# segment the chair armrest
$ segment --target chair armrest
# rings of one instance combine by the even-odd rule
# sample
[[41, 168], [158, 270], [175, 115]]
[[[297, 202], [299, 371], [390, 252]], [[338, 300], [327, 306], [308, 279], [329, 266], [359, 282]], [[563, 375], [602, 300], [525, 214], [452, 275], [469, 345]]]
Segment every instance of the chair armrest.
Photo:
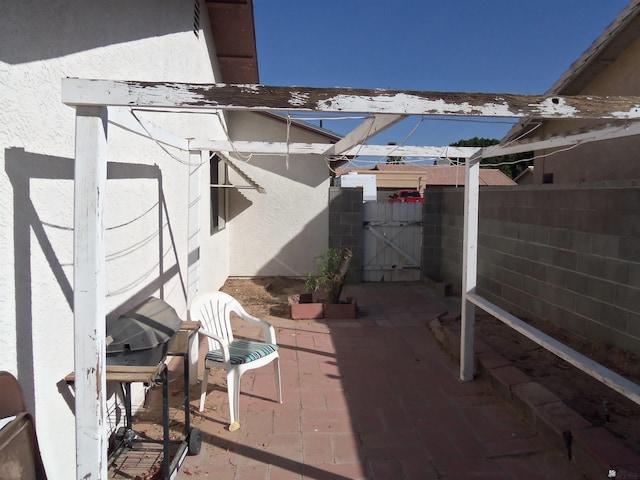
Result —
[[265, 339], [266, 343], [277, 345], [275, 330], [273, 326], [267, 322], [264, 323], [268, 326], [265, 329]]
[[200, 328], [198, 331], [198, 333], [202, 334], [213, 340], [219, 344], [223, 354], [223, 359], [225, 363], [230, 362], [230, 356], [228, 347], [225, 342], [223, 338], [208, 331], [204, 329]]

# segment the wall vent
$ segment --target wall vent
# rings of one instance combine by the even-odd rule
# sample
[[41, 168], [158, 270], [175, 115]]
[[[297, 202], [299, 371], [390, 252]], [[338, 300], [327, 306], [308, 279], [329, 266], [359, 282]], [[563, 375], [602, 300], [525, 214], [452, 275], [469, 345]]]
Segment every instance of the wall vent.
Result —
[[198, 39], [199, 37], [200, 25], [200, 2], [199, 0], [195, 0], [194, 3], [194, 11], [193, 30], [194, 34]]

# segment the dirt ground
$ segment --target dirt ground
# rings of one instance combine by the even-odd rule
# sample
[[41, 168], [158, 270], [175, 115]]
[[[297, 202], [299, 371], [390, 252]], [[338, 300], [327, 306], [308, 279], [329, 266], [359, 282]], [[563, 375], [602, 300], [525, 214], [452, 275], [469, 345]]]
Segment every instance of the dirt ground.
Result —
[[[621, 439], [633, 450], [640, 455], [640, 407], [521, 335], [490, 316], [482, 315], [476, 320], [476, 331], [479, 338], [511, 361], [532, 378], [556, 394], [570, 407], [595, 425], [604, 427]], [[235, 297], [251, 313], [257, 316], [274, 316], [289, 319], [288, 295], [303, 292], [304, 280], [279, 277], [265, 277], [252, 279], [229, 279], [221, 289]], [[537, 328], [636, 383], [640, 383], [640, 359], [631, 353], [605, 345], [584, 341], [548, 323], [530, 322]]]
[[232, 296], [250, 313], [256, 316], [273, 316], [283, 318], [290, 318], [290, 311], [288, 303], [288, 295], [304, 293], [304, 280], [300, 279], [283, 277], [261, 277], [245, 279], [236, 278], [228, 279], [220, 290]]
[[[631, 449], [640, 455], [640, 406], [634, 403], [513, 330], [491, 316], [483, 315], [477, 317], [476, 326], [478, 337], [539, 383], [556, 394], [570, 407], [596, 426], [603, 426], [626, 443]], [[579, 338], [547, 322], [535, 322], [528, 320], [533, 326], [635, 383], [640, 383], [640, 359], [632, 353], [599, 343], [590, 342]]]

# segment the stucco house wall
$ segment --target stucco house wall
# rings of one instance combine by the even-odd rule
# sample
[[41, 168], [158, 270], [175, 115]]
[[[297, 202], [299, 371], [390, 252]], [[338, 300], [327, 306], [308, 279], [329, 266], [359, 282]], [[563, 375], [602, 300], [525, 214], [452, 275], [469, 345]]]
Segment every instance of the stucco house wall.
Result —
[[[632, 136], [624, 138], [591, 143], [544, 157], [549, 151], [537, 151], [535, 156], [542, 156], [534, 161], [534, 183], [541, 184], [546, 175], [553, 174], [553, 183], [558, 184], [624, 180], [640, 178], [640, 163], [636, 160], [640, 155], [640, 136]], [[640, 95], [640, 37], [618, 55], [611, 63], [584, 88], [570, 94], [591, 95], [622, 95], [635, 96]], [[585, 121], [555, 121], [545, 121], [535, 132], [536, 136], [544, 137], [568, 131], [576, 131], [593, 124]]]
[[[314, 269], [313, 258], [328, 248], [328, 196], [330, 171], [322, 155], [290, 155], [288, 159], [284, 156], [264, 155], [255, 155], [245, 161], [236, 161], [243, 171], [265, 189], [266, 193], [262, 194], [255, 190], [245, 189], [229, 191], [229, 236], [231, 259], [230, 276], [303, 276]], [[318, 142], [327, 140], [312, 131], [292, 126], [287, 135], [287, 121], [258, 113], [234, 112], [230, 116], [230, 135], [232, 139], [264, 141]], [[247, 184], [232, 173], [232, 183], [240, 185]]]
[[[0, 105], [0, 243], [0, 369], [15, 373], [24, 389], [30, 411], [34, 413], [42, 455], [49, 478], [75, 478], [75, 433], [73, 398], [62, 379], [73, 370], [73, 218], [75, 111], [61, 103], [61, 78], [72, 77], [213, 83], [217, 75], [211, 65], [215, 58], [205, 8], [200, 8], [201, 28], [198, 38], [194, 33], [194, 0], [143, 0], [116, 5], [109, 1], [25, 1], [4, 3], [0, 20]], [[152, 294], [165, 298], [186, 318], [188, 171], [188, 156], [109, 125], [109, 137], [106, 218], [107, 311], [115, 315]], [[216, 117], [208, 115], [138, 114], [179, 135], [224, 138]], [[220, 285], [228, 274], [228, 244], [228, 232], [206, 240], [206, 248], [216, 251], [216, 268], [203, 277], [203, 287]], [[117, 412], [112, 409], [110, 424]]]

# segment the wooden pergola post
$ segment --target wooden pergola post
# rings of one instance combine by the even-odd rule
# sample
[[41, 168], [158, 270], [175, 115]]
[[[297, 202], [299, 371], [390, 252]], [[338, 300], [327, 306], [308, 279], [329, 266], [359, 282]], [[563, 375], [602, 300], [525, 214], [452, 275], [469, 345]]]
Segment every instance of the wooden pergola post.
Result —
[[78, 106], [76, 111], [75, 181], [74, 186], [74, 352], [76, 437], [76, 479], [81, 480], [89, 478], [96, 480], [107, 479], [107, 434], [105, 426], [106, 410], [105, 281], [105, 255], [104, 220], [107, 168], [107, 108], [103, 106], [91, 107]]
[[[205, 161], [208, 161], [208, 151], [189, 150], [188, 185], [188, 234], [187, 283], [187, 310], [199, 291], [200, 263], [200, 203], [202, 199], [202, 194], [200, 185], [202, 168]], [[198, 338], [188, 345], [190, 357], [189, 374], [190, 382], [193, 386], [198, 383], [198, 365], [199, 351]]]
[[199, 208], [201, 199], [200, 184], [201, 173], [203, 162], [208, 159], [204, 151], [192, 150], [189, 153], [188, 203], [188, 252], [187, 275], [187, 309], [198, 292], [200, 248], [199, 239], [200, 227]]
[[461, 349], [460, 378], [464, 381], [471, 381], [474, 377], [474, 332], [475, 306], [467, 299], [467, 295], [475, 293], [477, 282], [478, 233], [479, 191], [479, 178], [481, 154], [466, 159], [465, 168], [466, 179], [464, 197], [464, 222], [462, 292], [461, 327]]

